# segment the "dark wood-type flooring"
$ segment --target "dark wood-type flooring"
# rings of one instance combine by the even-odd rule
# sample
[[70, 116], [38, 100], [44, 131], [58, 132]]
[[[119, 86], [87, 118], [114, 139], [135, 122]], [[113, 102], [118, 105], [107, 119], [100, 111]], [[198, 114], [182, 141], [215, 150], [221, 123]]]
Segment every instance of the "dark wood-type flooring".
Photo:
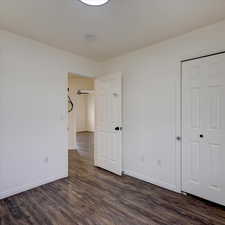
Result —
[[0, 225], [98, 225], [189, 225], [225, 225], [225, 211], [223, 207], [189, 196], [184, 196], [161, 188], [128, 176], [119, 177], [101, 169], [93, 167], [92, 162], [88, 157], [82, 156], [76, 151], [69, 151], [69, 177], [11, 197], [0, 201]]
[[77, 149], [78, 153], [82, 156], [92, 161], [94, 160], [94, 133], [92, 132], [78, 132], [76, 135]]

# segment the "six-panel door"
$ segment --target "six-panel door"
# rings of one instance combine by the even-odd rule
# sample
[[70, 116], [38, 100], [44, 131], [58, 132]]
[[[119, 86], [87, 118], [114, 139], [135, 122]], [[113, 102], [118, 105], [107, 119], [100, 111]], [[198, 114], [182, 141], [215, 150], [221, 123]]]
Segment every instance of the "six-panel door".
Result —
[[95, 165], [119, 175], [123, 174], [122, 173], [122, 138], [121, 140], [122, 132], [122, 109], [121, 105], [122, 101], [122, 87], [121, 83], [122, 81], [121, 74], [118, 73], [98, 78], [95, 81], [95, 87], [96, 109], [96, 118], [95, 141]]
[[221, 54], [182, 63], [182, 70], [182, 147], [182, 191], [225, 205], [225, 54]]

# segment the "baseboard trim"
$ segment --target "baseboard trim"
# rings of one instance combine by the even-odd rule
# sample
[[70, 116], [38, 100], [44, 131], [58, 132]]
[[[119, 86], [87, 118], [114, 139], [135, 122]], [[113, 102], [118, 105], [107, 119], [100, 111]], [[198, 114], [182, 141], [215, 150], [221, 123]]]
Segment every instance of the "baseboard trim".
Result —
[[7, 191], [0, 193], [0, 200], [5, 198], [10, 197], [17, 194], [33, 189], [46, 184], [62, 179], [68, 177], [67, 173], [66, 175], [51, 177], [44, 179], [43, 180], [32, 183], [17, 187]]
[[94, 133], [94, 131], [93, 131], [79, 131], [75, 133], [79, 134], [92, 133]]
[[124, 173], [124, 174], [129, 176], [134, 177], [138, 179], [142, 180], [157, 186], [170, 190], [175, 192], [180, 193], [180, 192], [175, 185], [174, 185], [164, 182], [154, 179], [151, 178], [140, 174], [136, 172], [134, 172], [130, 170], [126, 170], [122, 172]]

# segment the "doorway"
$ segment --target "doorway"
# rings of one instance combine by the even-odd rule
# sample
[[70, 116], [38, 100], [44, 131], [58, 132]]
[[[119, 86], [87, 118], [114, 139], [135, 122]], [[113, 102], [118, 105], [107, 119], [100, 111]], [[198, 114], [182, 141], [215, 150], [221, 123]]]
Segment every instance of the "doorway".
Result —
[[94, 87], [94, 78], [85, 77], [78, 75], [70, 73], [68, 76], [68, 135], [69, 151], [75, 151], [79, 156], [88, 160], [94, 165], [94, 142], [95, 120], [95, 110]]
[[68, 139], [70, 152], [74, 156], [74, 152], [78, 155], [71, 158], [90, 160], [90, 163], [95, 166], [119, 175], [122, 175], [122, 76], [119, 72], [117, 73], [101, 76], [94, 79], [73, 74], [68, 74], [68, 110], [69, 114], [68, 119]]
[[182, 65], [182, 191], [220, 204], [225, 205], [225, 119], [225, 53], [220, 53], [209, 56], [199, 58], [183, 62]]

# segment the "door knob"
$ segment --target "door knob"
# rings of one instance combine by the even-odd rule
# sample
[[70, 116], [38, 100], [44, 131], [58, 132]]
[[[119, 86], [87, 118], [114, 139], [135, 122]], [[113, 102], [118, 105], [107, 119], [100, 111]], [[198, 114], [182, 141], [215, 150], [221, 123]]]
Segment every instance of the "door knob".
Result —
[[118, 131], [120, 130], [120, 127], [115, 127], [115, 130]]
[[177, 141], [180, 141], [181, 139], [180, 135], [179, 137], [178, 135], [176, 138]]
[[202, 134], [200, 134], [200, 138], [204, 138], [204, 135]]

